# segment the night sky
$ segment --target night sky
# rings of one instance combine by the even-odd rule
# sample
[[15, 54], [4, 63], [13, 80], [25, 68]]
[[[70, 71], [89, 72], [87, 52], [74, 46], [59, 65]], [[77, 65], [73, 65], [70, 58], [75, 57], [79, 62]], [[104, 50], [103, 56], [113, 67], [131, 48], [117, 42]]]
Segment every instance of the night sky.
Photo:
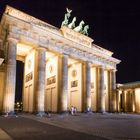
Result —
[[0, 0], [0, 18], [7, 4], [16, 8], [24, 12], [42, 20], [59, 28], [64, 18], [64, 15], [66, 11], [66, 7], [73, 10], [71, 15], [72, 17], [76, 16], [77, 18], [76, 25], [78, 25], [81, 20], [84, 20], [86, 24], [90, 26], [89, 36], [94, 39], [94, 43], [104, 48], [114, 52], [113, 56], [123, 61], [118, 65], [117, 70], [118, 68], [117, 75], [117, 83], [123, 83], [136, 81], [140, 81], [140, 63], [139, 59], [140, 47], [140, 6], [139, 1], [135, 0]]

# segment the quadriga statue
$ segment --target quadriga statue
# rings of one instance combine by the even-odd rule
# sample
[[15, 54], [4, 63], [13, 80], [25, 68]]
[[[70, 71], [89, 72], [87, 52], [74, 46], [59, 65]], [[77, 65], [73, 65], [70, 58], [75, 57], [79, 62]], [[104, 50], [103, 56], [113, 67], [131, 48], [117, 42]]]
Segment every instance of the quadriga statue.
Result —
[[75, 28], [76, 17], [74, 17], [72, 21], [68, 26], [68, 27], [72, 29]]
[[80, 32], [81, 34], [83, 27], [84, 23], [85, 24], [83, 20], [82, 20], [76, 28], [75, 26], [74, 30], [77, 32]]
[[67, 13], [66, 13], [63, 21], [61, 25], [62, 26], [68, 26], [69, 20], [69, 19], [71, 15], [72, 10], [71, 10], [67, 8], [66, 9]]
[[81, 33], [88, 36], [89, 25], [86, 25]]

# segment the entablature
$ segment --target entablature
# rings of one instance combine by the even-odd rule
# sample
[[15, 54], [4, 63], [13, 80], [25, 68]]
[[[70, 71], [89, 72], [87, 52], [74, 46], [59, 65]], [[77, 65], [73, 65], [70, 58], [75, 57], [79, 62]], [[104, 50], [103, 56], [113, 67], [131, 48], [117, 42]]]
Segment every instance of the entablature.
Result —
[[135, 82], [122, 84], [119, 86], [118, 85], [118, 89], [123, 90], [131, 89], [140, 88], [140, 81]]
[[[84, 60], [87, 61], [87, 60], [93, 63], [97, 63], [103, 65], [107, 65], [112, 68], [116, 68], [116, 65], [121, 62], [117, 59], [112, 57], [112, 55], [113, 53], [94, 44], [93, 43], [91, 48], [90, 48], [75, 42], [71, 41], [63, 36], [62, 32], [59, 29], [52, 26], [44, 22], [42, 22], [39, 20], [42, 24], [35, 24], [37, 22], [28, 22], [21, 19], [16, 18], [11, 15], [7, 15], [5, 12], [3, 19], [5, 20], [2, 28], [4, 29], [8, 28], [8, 35], [21, 41], [26, 42], [31, 42], [34, 44], [44, 46], [44, 47], [56, 52], [63, 53], [67, 54], [73, 57], [79, 58]], [[2, 32], [2, 35], [0, 36], [4, 36], [6, 34]], [[47, 25], [45, 26], [41, 26], [43, 24]], [[8, 27], [7, 25], [8, 23]]]

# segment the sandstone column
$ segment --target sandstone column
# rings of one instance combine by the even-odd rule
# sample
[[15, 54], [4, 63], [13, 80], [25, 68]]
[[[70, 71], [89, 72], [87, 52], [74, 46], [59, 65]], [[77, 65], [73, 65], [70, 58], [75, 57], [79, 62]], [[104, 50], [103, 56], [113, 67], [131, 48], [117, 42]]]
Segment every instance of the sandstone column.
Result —
[[119, 112], [119, 106], [120, 98], [119, 100], [120, 94], [118, 90], [116, 92], [116, 111]]
[[111, 89], [110, 94], [110, 110], [111, 112], [115, 112], [116, 108], [116, 72], [117, 71], [113, 70], [112, 69], [111, 73], [110, 77], [111, 75], [110, 84], [111, 84], [110, 87], [111, 88], [110, 91]]
[[130, 91], [127, 91], [126, 98], [126, 111], [129, 112], [130, 112], [130, 93], [131, 95]]
[[127, 98], [126, 99], [127, 95], [127, 91], [128, 90], [124, 91], [124, 112], [127, 112], [126, 100]]
[[122, 90], [122, 108], [121, 112], [125, 112], [125, 92], [126, 91]]
[[132, 107], [132, 111], [135, 112], [136, 112], [136, 102], [135, 89], [133, 89], [132, 92], [133, 96], [131, 97], [133, 97], [132, 102], [133, 106]]
[[87, 62], [86, 67], [86, 108], [87, 110], [89, 106], [91, 109], [91, 64]]
[[102, 66], [97, 70], [99, 71], [98, 78], [98, 110], [97, 111], [101, 113], [105, 112], [105, 102], [104, 87], [104, 67]]
[[2, 48], [2, 39], [0, 39], [0, 51]]
[[39, 51], [37, 52], [38, 56], [37, 59], [38, 63], [37, 68], [37, 78], [36, 91], [37, 111], [39, 116], [40, 114], [40, 116], [44, 115], [44, 103], [45, 89], [45, 85], [46, 69], [46, 50], [42, 48], [40, 48], [36, 51]]
[[6, 67], [6, 71], [5, 88], [4, 98], [3, 105], [3, 112], [5, 113], [12, 114], [14, 111], [15, 97], [15, 93], [16, 77], [16, 60], [17, 40], [12, 38], [10, 38], [8, 39], [7, 54]]
[[[4, 65], [2, 65], [3, 61], [4, 61], [4, 52], [2, 48], [3, 48], [3, 43], [2, 43], [2, 40], [0, 39], [0, 79], [1, 81], [0, 81], [0, 112], [2, 112], [2, 106], [3, 106], [4, 85], [5, 84], [4, 81], [5, 81], [5, 79], [4, 76], [5, 74], [4, 74]], [[2, 65], [2, 66], [1, 66]]]
[[133, 94], [134, 96], [133, 91], [132, 89], [130, 92], [130, 112], [133, 112], [133, 104], [134, 100], [132, 99], [134, 99]]
[[0, 65], [1, 65], [4, 59], [2, 58], [4, 58], [4, 54], [2, 41], [0, 38]]
[[68, 101], [68, 56], [64, 54], [62, 58], [62, 87], [61, 92], [62, 90], [60, 97], [61, 95], [61, 100], [60, 105], [61, 103], [60, 107], [61, 105], [61, 111], [64, 112], [62, 111], [67, 111]]
[[116, 110], [117, 112], [121, 112], [121, 101], [122, 91], [121, 90], [117, 90], [116, 93], [116, 106], [117, 104]]

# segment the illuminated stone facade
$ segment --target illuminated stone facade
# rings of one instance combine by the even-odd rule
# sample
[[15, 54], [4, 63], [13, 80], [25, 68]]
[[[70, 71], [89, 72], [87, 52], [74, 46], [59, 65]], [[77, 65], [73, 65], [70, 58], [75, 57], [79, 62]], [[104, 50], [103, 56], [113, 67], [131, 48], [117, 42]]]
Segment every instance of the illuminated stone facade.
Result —
[[140, 82], [131, 82], [133, 83], [119, 84], [117, 86], [117, 111], [120, 112], [129, 112], [140, 113]]
[[16, 82], [15, 81], [16, 76], [21, 76], [16, 74], [16, 60], [24, 61], [23, 104], [23, 111], [28, 112], [41, 112], [48, 111], [57, 112], [66, 111], [72, 107], [70, 106], [75, 106], [79, 112], [86, 111], [89, 106], [91, 110], [97, 112], [103, 112], [108, 111], [112, 112], [116, 111], [116, 70], [116, 66], [121, 61], [111, 56], [113, 53], [94, 44], [91, 38], [76, 32], [66, 27], [59, 29], [51, 25], [26, 14], [11, 7], [7, 6], [1, 21], [0, 28], [1, 50], [5, 52], [4, 61], [0, 67], [0, 80], [2, 81], [0, 84], [0, 111], [5, 113], [14, 111], [15, 89]]

